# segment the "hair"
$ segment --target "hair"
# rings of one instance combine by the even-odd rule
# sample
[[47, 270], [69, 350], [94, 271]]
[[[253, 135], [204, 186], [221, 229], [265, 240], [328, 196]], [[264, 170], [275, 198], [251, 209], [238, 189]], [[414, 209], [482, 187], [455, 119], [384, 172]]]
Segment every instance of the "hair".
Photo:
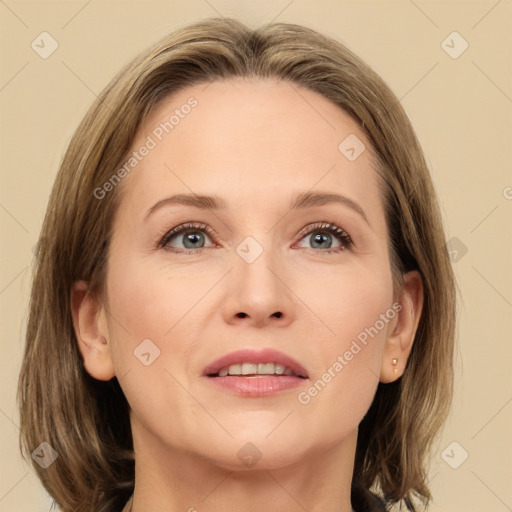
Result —
[[213, 18], [190, 24], [166, 36], [123, 68], [100, 94], [76, 130], [64, 156], [51, 193], [36, 252], [25, 349], [18, 390], [21, 418], [20, 444], [26, 458], [44, 440], [60, 455], [46, 470], [31, 461], [45, 487], [63, 512], [109, 511], [120, 510], [134, 489], [134, 459], [128, 405], [116, 378], [106, 382], [95, 380], [85, 371], [74, 330], [70, 305], [73, 282], [87, 280], [90, 292], [101, 294], [105, 281], [113, 220], [121, 196], [116, 188], [99, 201], [94, 194], [125, 161], [139, 127], [161, 100], [190, 85], [240, 77], [283, 80], [319, 93], [349, 114], [360, 126], [371, 144], [375, 168], [379, 177], [389, 236], [390, 260], [394, 286], [401, 287], [403, 273], [416, 269], [423, 279], [424, 303], [413, 347], [402, 377], [390, 384], [379, 383], [372, 405], [359, 426], [352, 486], [352, 503], [356, 510], [366, 510], [380, 501], [387, 509], [403, 504], [413, 512], [420, 502], [427, 506], [431, 497], [427, 482], [428, 456], [436, 437], [448, 414], [452, 396], [456, 284], [445, 244], [441, 215], [435, 191], [421, 148], [406, 114], [393, 92], [369, 66], [338, 41], [303, 26], [275, 22], [254, 30], [233, 19]]

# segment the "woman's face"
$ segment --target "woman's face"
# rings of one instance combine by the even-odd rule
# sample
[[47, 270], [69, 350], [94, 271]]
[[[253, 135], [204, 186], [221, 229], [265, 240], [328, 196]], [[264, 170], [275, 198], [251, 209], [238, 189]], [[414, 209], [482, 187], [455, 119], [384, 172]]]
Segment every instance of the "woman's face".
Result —
[[[354, 438], [357, 427], [371, 403], [379, 381], [385, 341], [392, 328], [397, 309], [393, 293], [384, 208], [368, 142], [356, 122], [323, 96], [297, 85], [271, 80], [234, 79], [190, 86], [159, 104], [141, 128], [131, 150], [137, 152], [119, 186], [121, 201], [116, 215], [108, 267], [105, 324], [114, 370], [132, 409], [132, 425], [135, 440], [166, 450], [192, 453], [227, 468], [243, 468], [251, 457], [262, 467], [281, 467]], [[236, 363], [279, 363], [260, 367], [272, 372], [294, 364], [285, 358], [292, 358], [305, 373], [301, 376], [254, 376], [255, 366], [236, 367]], [[231, 373], [246, 372], [248, 376], [207, 376], [205, 372], [223, 373], [232, 362]], [[213, 366], [217, 359], [241, 350], [248, 352]], [[165, 237], [171, 230], [187, 224], [188, 232]], [[323, 194], [340, 195], [339, 200], [323, 200]], [[202, 196], [215, 197], [217, 206]], [[178, 194], [183, 201], [168, 199]], [[264, 355], [266, 349], [280, 352]]]

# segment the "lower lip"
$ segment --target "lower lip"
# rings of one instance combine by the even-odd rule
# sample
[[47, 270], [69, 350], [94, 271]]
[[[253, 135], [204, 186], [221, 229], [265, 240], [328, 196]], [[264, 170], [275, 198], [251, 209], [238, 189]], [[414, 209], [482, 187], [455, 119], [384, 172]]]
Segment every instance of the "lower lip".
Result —
[[214, 377], [208, 377], [209, 381], [214, 385], [220, 388], [243, 396], [256, 397], [267, 396], [275, 394], [285, 390], [294, 388], [303, 384], [307, 379], [291, 376], [284, 376], [264, 375], [262, 376], [254, 376], [248, 377], [236, 376]]

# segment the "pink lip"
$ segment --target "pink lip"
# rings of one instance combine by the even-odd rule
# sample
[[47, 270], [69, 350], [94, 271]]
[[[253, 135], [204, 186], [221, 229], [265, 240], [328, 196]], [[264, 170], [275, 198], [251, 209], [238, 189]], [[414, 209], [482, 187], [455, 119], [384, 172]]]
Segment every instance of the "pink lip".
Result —
[[268, 396], [292, 388], [303, 385], [306, 379], [294, 376], [260, 375], [262, 376], [236, 376], [214, 377], [208, 378], [208, 382], [217, 387], [223, 390], [232, 392], [247, 397], [259, 397]]
[[[287, 367], [297, 375], [308, 378], [308, 373], [297, 361], [283, 353], [273, 349], [262, 349], [258, 350], [252, 349], [246, 349], [233, 352], [222, 357], [209, 364], [203, 371], [203, 375], [210, 376], [218, 373], [221, 369], [229, 366], [233, 364], [241, 364], [245, 362], [250, 363], [276, 363]], [[267, 376], [251, 379], [244, 377], [240, 377], [241, 379], [252, 380], [259, 380], [263, 382], [262, 378], [269, 379], [283, 379], [283, 385], [285, 378], [297, 380], [299, 377], [291, 376]], [[234, 376], [228, 377], [215, 377], [219, 379], [233, 378]]]

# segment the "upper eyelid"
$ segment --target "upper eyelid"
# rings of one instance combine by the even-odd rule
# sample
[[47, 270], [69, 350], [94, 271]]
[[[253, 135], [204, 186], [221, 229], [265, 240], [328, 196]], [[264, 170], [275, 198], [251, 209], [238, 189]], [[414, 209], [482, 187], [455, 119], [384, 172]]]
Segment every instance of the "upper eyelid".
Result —
[[[178, 225], [171, 229], [166, 231], [160, 237], [159, 246], [165, 246], [172, 238], [183, 235], [188, 229], [192, 230], [205, 231], [210, 238], [218, 238], [216, 231], [207, 224], [197, 221], [189, 221]], [[349, 245], [355, 246], [352, 236], [349, 233], [343, 226], [336, 222], [327, 220], [310, 223], [300, 230], [296, 236], [300, 236], [301, 239], [307, 236], [312, 232], [316, 230], [326, 229], [327, 230], [339, 230], [342, 232], [340, 236], [345, 235], [349, 241]]]
[[187, 230], [191, 230], [195, 229], [199, 231], [204, 231], [211, 237], [217, 237], [215, 230], [206, 224], [199, 222], [192, 221], [190, 222], [185, 222], [174, 227], [159, 234], [159, 245], [163, 245], [163, 244], [168, 242], [170, 239], [183, 234]]
[[311, 231], [324, 229], [329, 230], [338, 230], [350, 237], [348, 231], [342, 226], [337, 223], [333, 222], [325, 221], [320, 221], [310, 224], [309, 224], [299, 231], [298, 235], [304, 234], [306, 235], [310, 233]]
[[303, 228], [298, 234], [301, 238], [301, 239], [307, 236], [316, 231], [321, 231], [322, 229], [333, 234], [342, 239], [345, 238], [343, 241], [346, 245], [347, 249], [348, 248], [356, 247], [352, 237], [349, 233], [343, 226], [336, 222], [324, 221], [313, 223]]

